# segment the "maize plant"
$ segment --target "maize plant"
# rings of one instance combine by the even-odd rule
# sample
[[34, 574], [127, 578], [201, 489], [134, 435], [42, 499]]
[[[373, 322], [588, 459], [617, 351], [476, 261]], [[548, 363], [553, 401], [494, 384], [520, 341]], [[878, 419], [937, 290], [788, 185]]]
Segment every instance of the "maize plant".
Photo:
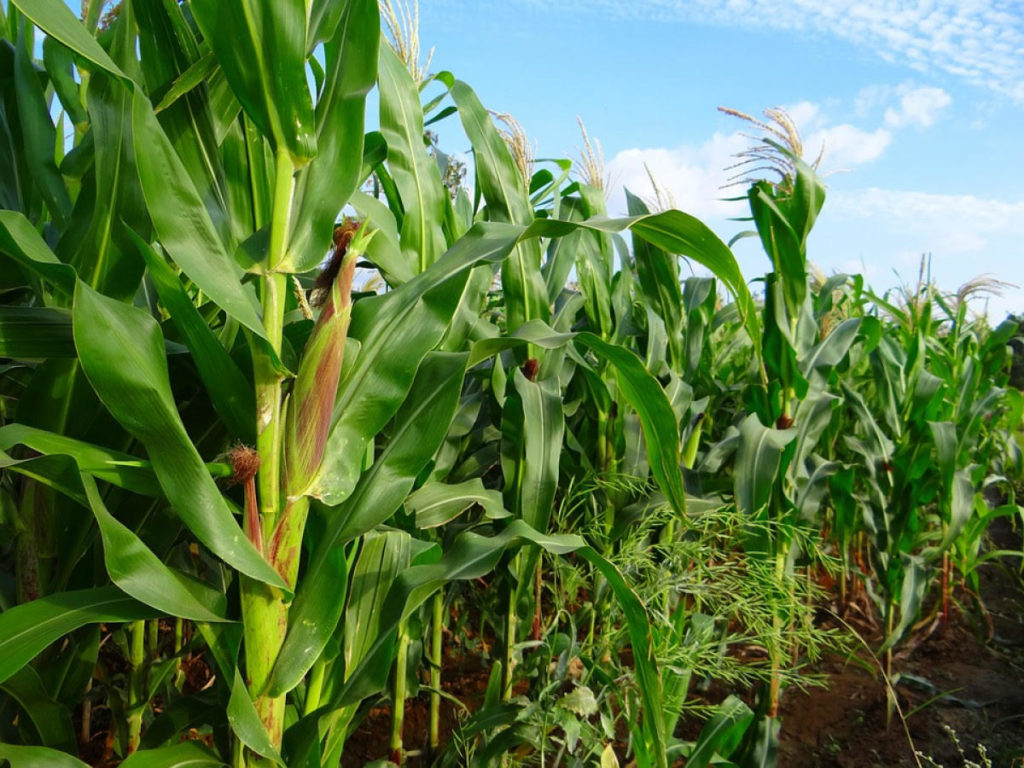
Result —
[[[426, 756], [437, 765], [501, 765], [558, 755], [648, 766], [771, 763], [781, 687], [823, 640], [811, 621], [813, 592], [797, 585], [823, 561], [816, 539], [835, 545], [847, 581], [860, 579], [877, 597], [891, 647], [914, 622], [937, 571], [943, 606], [986, 557], [979, 542], [992, 516], [1018, 513], [1013, 502], [989, 512], [980, 493], [1014, 469], [1001, 458], [1022, 403], [1003, 389], [1008, 333], [977, 329], [948, 302], [943, 329], [917, 304], [912, 316], [843, 277], [813, 284], [806, 239], [824, 200], [824, 185], [797, 153], [764, 144], [787, 160], [778, 182], [753, 180], [746, 200], [772, 267], [756, 302], [729, 247], [695, 217], [628, 195], [628, 218], [608, 218], [598, 154], [590, 143], [582, 174], [567, 160], [535, 162], [514, 119], [494, 116], [453, 72], [427, 73], [393, 11], [370, 0], [127, 0], [108, 13], [90, 1], [78, 20], [61, 0], [13, 0], [0, 14], [0, 525], [11, 540], [0, 552], [0, 761], [20, 766], [337, 766], [367, 710], [384, 703], [391, 710], [386, 759], [401, 766], [413, 751], [403, 712], [422, 686], [430, 695]], [[446, 748], [441, 731], [446, 651], [465, 652], [468, 622], [477, 621], [489, 685]], [[692, 697], [718, 673], [741, 685], [768, 684], [756, 714], [736, 696], [725, 698], [694, 741], [676, 735]], [[472, 146], [472, 188], [465, 188], [427, 127], [449, 119]], [[729, 652], [744, 642], [768, 648], [768, 664], [746, 673]], [[712, 273], [681, 279], [683, 257]], [[374, 88], [380, 114], [365, 115]]]

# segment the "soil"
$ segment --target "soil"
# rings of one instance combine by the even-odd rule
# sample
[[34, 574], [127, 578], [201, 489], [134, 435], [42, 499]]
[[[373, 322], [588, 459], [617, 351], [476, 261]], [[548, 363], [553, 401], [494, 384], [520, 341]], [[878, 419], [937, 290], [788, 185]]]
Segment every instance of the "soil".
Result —
[[[979, 571], [981, 601], [953, 612], [946, 627], [936, 619], [896, 653], [893, 664], [894, 687], [905, 722], [896, 713], [887, 724], [887, 692], [875, 662], [833, 660], [827, 663], [828, 687], [807, 692], [790, 691], [782, 698], [782, 725], [778, 763], [781, 768], [896, 768], [902, 766], [932, 765], [927, 758], [946, 768], [985, 764], [978, 751], [981, 744], [994, 768], [1024, 768], [1024, 590], [1017, 557], [982, 564]], [[1020, 538], [1004, 522], [992, 531], [998, 545], [1020, 551]], [[915, 760], [914, 750], [925, 756]]]
[[[441, 689], [448, 695], [441, 700], [439, 723], [439, 738], [441, 747], [447, 743], [460, 720], [460, 709], [451, 699], [458, 699], [471, 711], [476, 710], [483, 702], [491, 671], [479, 657], [453, 653], [447, 646], [443, 660]], [[386, 706], [371, 708], [356, 731], [345, 741], [341, 768], [361, 768], [371, 762], [389, 756], [389, 739], [391, 724], [390, 707]], [[404, 746], [407, 753], [406, 767], [413, 768], [430, 766], [429, 729], [429, 695], [424, 689], [419, 696], [407, 700], [404, 717]]]

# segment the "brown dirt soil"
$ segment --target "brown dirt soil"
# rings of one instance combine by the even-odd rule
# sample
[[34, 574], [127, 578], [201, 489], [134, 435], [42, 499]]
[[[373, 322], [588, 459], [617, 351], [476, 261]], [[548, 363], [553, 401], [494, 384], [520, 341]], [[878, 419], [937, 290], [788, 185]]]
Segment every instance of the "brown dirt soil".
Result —
[[[914, 748], [946, 768], [961, 768], [969, 759], [981, 764], [977, 746], [982, 744], [994, 768], [1024, 768], [1024, 594], [1016, 557], [983, 565], [980, 570], [980, 589], [986, 613], [980, 621], [976, 603], [965, 613], [955, 612], [946, 628], [934, 625], [906, 643], [894, 658], [895, 687]], [[869, 663], [837, 660], [825, 665], [830, 687], [804, 693], [792, 691], [783, 696], [779, 768], [893, 768], [916, 765], [906, 732], [897, 715], [886, 726], [886, 690], [876, 667], [867, 669]], [[1008, 527], [996, 532], [1001, 546], [1014, 546]], [[947, 727], [955, 733], [965, 754], [961, 755]]]
[[[356, 731], [346, 740], [341, 764], [343, 768], [361, 768], [368, 763], [390, 756], [388, 748], [391, 724], [390, 706], [371, 708]], [[474, 711], [482, 704], [491, 671], [478, 657], [452, 654], [450, 648], [446, 647], [443, 665], [441, 686], [445, 693], [457, 699]], [[429, 692], [421, 689], [420, 696], [406, 700], [404, 723], [404, 748], [411, 753], [406, 761], [407, 768], [418, 768], [430, 765], [429, 746]], [[459, 722], [459, 711], [449, 698], [441, 698], [439, 736], [442, 748], [448, 741]]]

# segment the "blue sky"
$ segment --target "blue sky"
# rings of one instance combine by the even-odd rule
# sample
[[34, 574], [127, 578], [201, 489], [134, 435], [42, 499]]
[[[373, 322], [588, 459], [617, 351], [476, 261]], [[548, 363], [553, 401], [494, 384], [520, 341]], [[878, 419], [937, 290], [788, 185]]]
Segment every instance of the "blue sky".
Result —
[[[982, 272], [1024, 286], [1024, 29], [1024, 2], [989, 0], [923, 0], [919, 2], [814, 0], [506, 0], [501, 4], [469, 0], [420, 0], [420, 35], [423, 48], [435, 48], [431, 70], [447, 69], [474, 87], [487, 107], [514, 115], [534, 141], [538, 157], [579, 156], [578, 114], [601, 145], [612, 180], [610, 209], [621, 212], [623, 184], [644, 197], [651, 194], [644, 163], [684, 210], [705, 219], [725, 240], [744, 227], [728, 218], [745, 215], [742, 203], [723, 203], [725, 168], [746, 144], [742, 122], [716, 112], [720, 105], [757, 115], [766, 107], [784, 106], [796, 120], [812, 158], [824, 143], [828, 199], [811, 243], [811, 259], [825, 271], [859, 271], [879, 290], [915, 281], [921, 254], [931, 253], [932, 274], [942, 288], [951, 290]], [[1024, 288], [1010, 288], [987, 304], [994, 321], [1008, 311], [1024, 311]], [[768, 264], [752, 240], [735, 246], [747, 277], [763, 274]], [[441, 128], [442, 141], [449, 152], [468, 149], [455, 124]]]

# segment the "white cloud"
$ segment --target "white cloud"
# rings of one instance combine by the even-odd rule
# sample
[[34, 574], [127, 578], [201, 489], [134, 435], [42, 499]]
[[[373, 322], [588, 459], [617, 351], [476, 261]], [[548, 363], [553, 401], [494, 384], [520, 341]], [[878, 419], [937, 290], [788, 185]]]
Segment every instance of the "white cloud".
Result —
[[904, 89], [899, 98], [899, 106], [886, 109], [884, 116], [885, 124], [890, 127], [897, 128], [913, 125], [926, 128], [934, 124], [939, 114], [952, 103], [952, 98], [945, 90], [935, 87], [921, 87], [919, 88]]
[[614, 182], [609, 208], [612, 215], [626, 211], [622, 188], [628, 189], [634, 194], [646, 199], [654, 195], [646, 168], [653, 175], [659, 186], [670, 193], [676, 207], [700, 218], [722, 218], [738, 214], [737, 205], [721, 199], [743, 192], [742, 188], [723, 189], [733, 172], [725, 170], [737, 162], [735, 155], [749, 145], [749, 139], [738, 132], [730, 134], [716, 133], [711, 139], [700, 145], [684, 145], [674, 148], [634, 148], [619, 152], [609, 163], [609, 174]]
[[1024, 200], [1012, 201], [983, 198], [972, 195], [958, 195], [871, 188], [862, 190], [836, 193], [829, 198], [830, 214], [850, 219], [885, 220], [898, 223], [905, 230], [926, 235], [928, 247], [936, 252], [951, 255], [967, 255], [984, 250], [993, 238], [1012, 235], [1024, 237]]
[[882, 155], [891, 142], [892, 133], [884, 128], [867, 131], [848, 124], [841, 124], [814, 131], [805, 141], [808, 157], [815, 158], [823, 148], [822, 168], [827, 171], [848, 170], [856, 166], [872, 162]]
[[661, 20], [774, 29], [791, 32], [830, 34], [872, 51], [886, 61], [903, 63], [923, 72], [944, 72], [978, 86], [1004, 93], [1024, 103], [1024, 18], [1018, 0], [922, 0], [914, 3], [872, 0], [520, 0], [528, 4], [559, 8], [578, 13], [597, 11], [624, 17], [643, 17]]

